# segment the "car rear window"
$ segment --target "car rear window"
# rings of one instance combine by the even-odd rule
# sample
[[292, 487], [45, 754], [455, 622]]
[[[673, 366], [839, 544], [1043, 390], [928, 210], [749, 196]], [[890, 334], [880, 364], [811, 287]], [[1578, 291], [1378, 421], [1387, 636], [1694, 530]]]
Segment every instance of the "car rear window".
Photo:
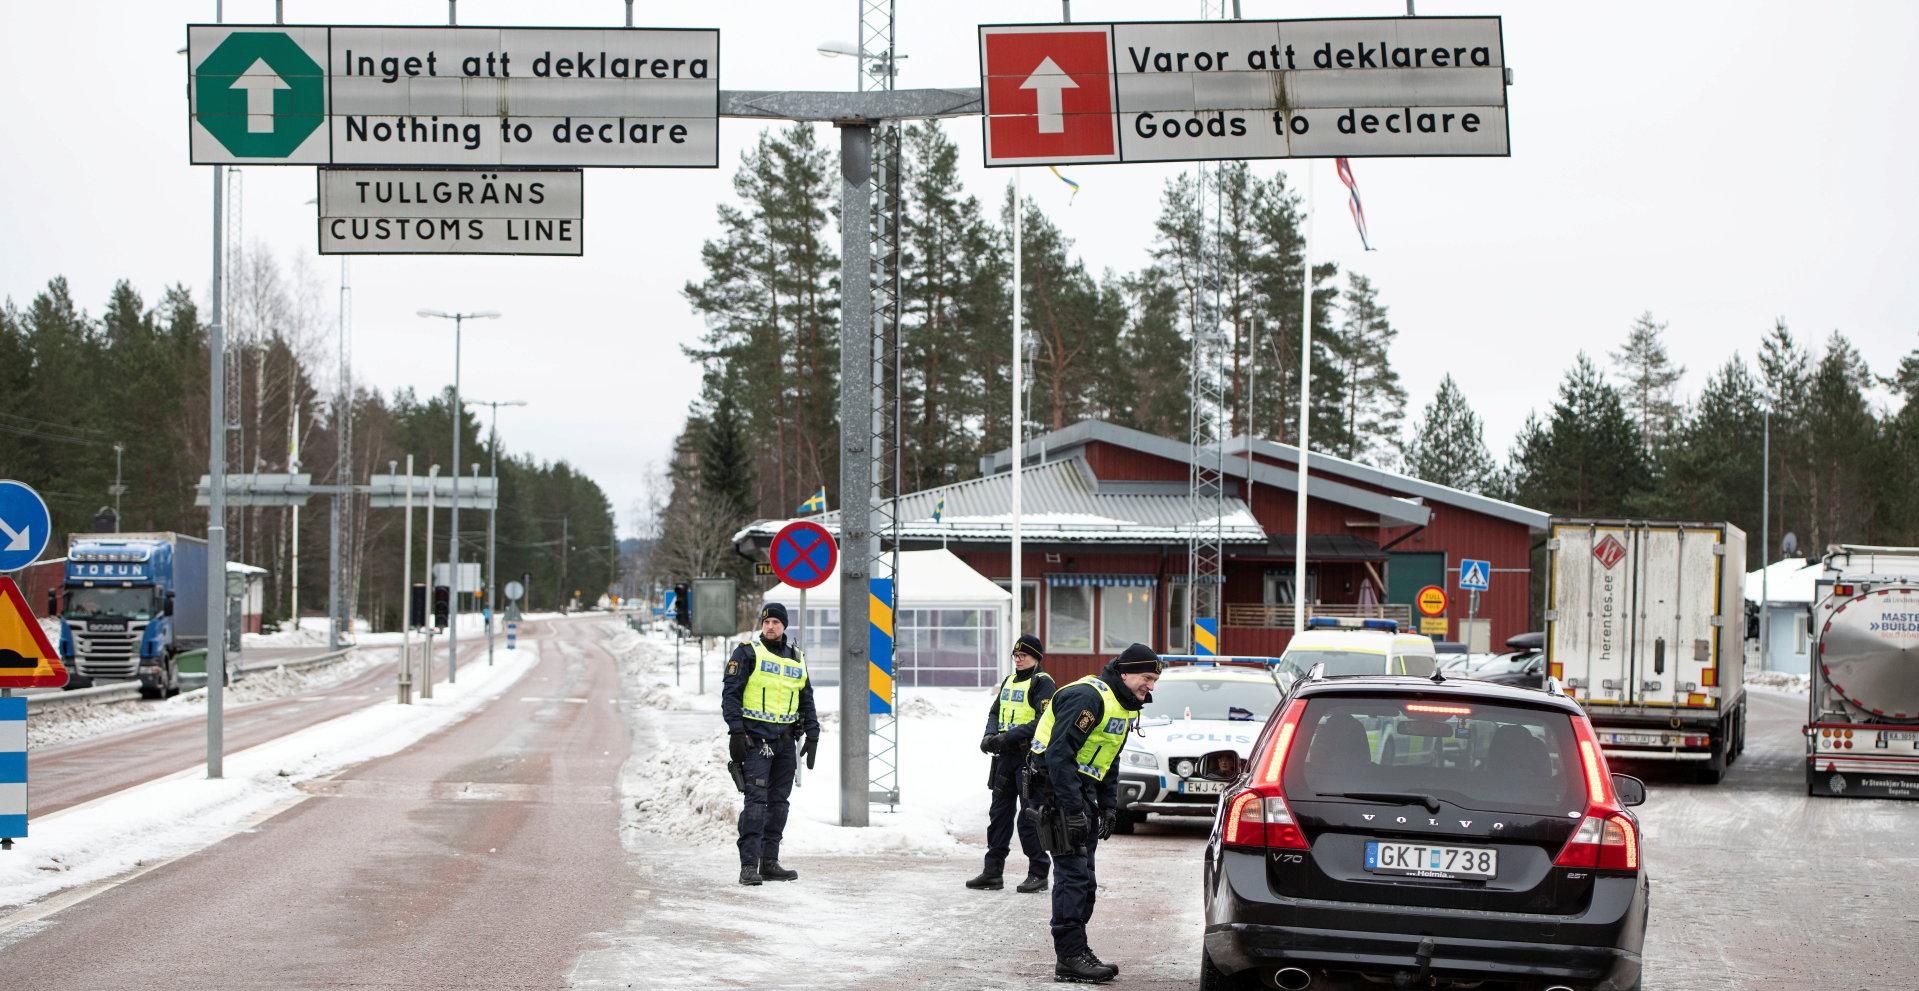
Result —
[[1532, 814], [1565, 814], [1583, 809], [1583, 782], [1570, 718], [1566, 713], [1481, 702], [1322, 695], [1309, 699], [1286, 764], [1284, 782], [1287, 795], [1303, 799], [1341, 800], [1355, 792], [1429, 795], [1464, 808]]

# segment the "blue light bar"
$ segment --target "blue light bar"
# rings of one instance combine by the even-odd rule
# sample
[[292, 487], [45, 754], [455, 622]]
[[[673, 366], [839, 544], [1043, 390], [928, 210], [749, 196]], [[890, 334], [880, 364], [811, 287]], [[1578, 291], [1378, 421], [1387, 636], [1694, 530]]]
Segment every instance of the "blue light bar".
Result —
[[1307, 619], [1306, 628], [1311, 629], [1339, 629], [1341, 625], [1337, 618], [1331, 617], [1315, 617]]
[[1389, 619], [1375, 618], [1364, 620], [1362, 626], [1367, 629], [1380, 630], [1398, 633], [1399, 627], [1397, 621]]

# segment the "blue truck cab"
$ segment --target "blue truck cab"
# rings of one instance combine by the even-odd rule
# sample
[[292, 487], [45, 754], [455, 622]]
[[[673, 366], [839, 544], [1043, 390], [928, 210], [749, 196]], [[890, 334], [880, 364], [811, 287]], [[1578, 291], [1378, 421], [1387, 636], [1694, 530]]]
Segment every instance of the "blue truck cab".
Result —
[[168, 532], [70, 535], [61, 600], [59, 651], [70, 673], [69, 688], [85, 687], [99, 680], [139, 679], [142, 696], [154, 699], [179, 692], [178, 654], [207, 646], [207, 547], [202, 539]]

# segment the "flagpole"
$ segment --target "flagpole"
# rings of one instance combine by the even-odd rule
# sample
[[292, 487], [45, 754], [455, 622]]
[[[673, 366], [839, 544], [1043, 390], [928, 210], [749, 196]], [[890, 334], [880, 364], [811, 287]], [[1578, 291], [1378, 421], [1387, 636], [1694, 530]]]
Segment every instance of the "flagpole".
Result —
[[1022, 243], [1023, 233], [1020, 180], [1022, 169], [1016, 167], [1012, 169], [1013, 228], [1011, 425], [1012, 442], [1011, 513], [1011, 630], [1008, 637], [1018, 637], [1022, 631], [1023, 591], [1022, 557], [1023, 549], [1021, 520], [1023, 447], [1023, 417], [1022, 400], [1023, 378]]

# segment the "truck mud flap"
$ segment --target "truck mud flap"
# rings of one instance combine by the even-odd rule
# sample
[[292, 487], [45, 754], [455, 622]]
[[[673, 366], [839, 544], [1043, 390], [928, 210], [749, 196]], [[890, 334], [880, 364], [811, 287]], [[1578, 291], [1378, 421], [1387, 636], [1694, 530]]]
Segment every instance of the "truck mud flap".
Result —
[[1876, 771], [1826, 770], [1813, 769], [1808, 772], [1808, 794], [1822, 797], [1919, 799], [1919, 767], [1903, 774], [1895, 774]]

